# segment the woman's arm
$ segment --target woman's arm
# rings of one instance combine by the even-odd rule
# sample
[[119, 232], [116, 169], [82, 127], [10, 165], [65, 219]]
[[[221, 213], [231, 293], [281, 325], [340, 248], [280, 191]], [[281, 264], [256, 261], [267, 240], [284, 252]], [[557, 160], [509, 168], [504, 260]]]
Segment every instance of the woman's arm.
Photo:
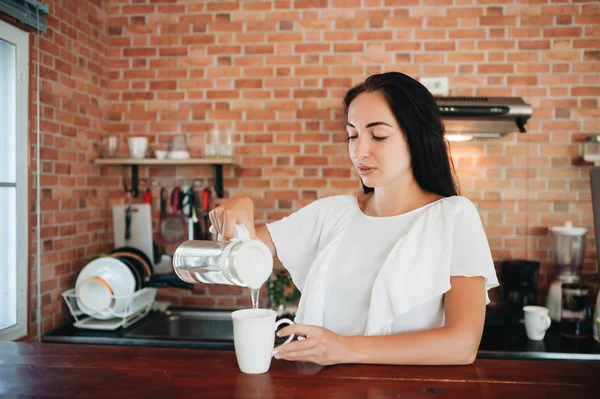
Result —
[[409, 332], [385, 336], [359, 337], [350, 337], [350, 361], [360, 363], [397, 364], [428, 365], [457, 364], [470, 364], [475, 360], [483, 331], [485, 315], [485, 290], [483, 277], [456, 277], [451, 277], [452, 288], [444, 295], [445, 326], [429, 330]]
[[267, 225], [260, 225], [262, 226], [256, 228], [256, 234], [257, 238], [263, 242], [270, 250], [274, 258], [277, 258], [277, 252], [271, 236], [269, 231], [266, 226]]
[[356, 363], [414, 365], [449, 365], [470, 364], [475, 360], [482, 334], [485, 316], [485, 285], [483, 277], [463, 277], [455, 276], [450, 278], [452, 287], [444, 296], [445, 326], [434, 329], [382, 336], [358, 336], [344, 337], [320, 327], [301, 325], [291, 325], [281, 330], [281, 335], [297, 334], [307, 336], [305, 340], [292, 342], [275, 349], [275, 357], [290, 360], [308, 361], [324, 365], [340, 363]]

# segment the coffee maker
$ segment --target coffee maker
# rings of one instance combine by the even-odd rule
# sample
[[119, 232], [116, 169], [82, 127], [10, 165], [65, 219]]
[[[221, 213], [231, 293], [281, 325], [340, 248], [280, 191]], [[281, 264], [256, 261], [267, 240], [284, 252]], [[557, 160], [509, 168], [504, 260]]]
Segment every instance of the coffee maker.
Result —
[[520, 323], [524, 322], [523, 306], [537, 305], [537, 291], [538, 287], [539, 261], [523, 260], [509, 260], [501, 262], [501, 267], [504, 319], [506, 323], [511, 324]]
[[546, 306], [549, 310], [549, 315], [554, 322], [559, 323], [561, 320], [562, 298], [562, 284], [571, 284], [580, 282], [585, 252], [585, 237], [588, 229], [581, 227], [574, 227], [571, 221], [567, 221], [564, 226], [549, 227], [548, 232], [550, 240], [551, 254], [555, 279], [552, 283], [548, 293]]

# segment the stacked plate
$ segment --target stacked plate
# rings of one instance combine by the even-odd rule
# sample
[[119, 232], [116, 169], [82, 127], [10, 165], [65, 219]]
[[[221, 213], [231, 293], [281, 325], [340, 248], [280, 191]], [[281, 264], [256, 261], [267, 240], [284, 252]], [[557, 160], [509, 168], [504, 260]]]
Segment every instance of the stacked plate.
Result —
[[107, 256], [96, 259], [87, 264], [81, 271], [76, 281], [75, 289], [77, 304], [81, 311], [96, 319], [107, 319], [118, 317], [128, 312], [134, 292], [144, 287], [147, 283], [152, 274], [152, 263], [142, 251], [131, 247], [122, 247], [114, 250]]

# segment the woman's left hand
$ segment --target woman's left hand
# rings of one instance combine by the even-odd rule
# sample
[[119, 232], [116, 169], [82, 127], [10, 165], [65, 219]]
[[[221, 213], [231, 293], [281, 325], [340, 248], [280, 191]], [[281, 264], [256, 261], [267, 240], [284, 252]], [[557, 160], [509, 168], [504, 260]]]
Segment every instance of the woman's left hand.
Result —
[[292, 324], [282, 329], [278, 332], [278, 336], [287, 336], [293, 334], [299, 337], [306, 338], [282, 345], [274, 349], [273, 354], [276, 359], [281, 359], [293, 361], [297, 361], [312, 362], [321, 365], [329, 365], [350, 362], [349, 356], [351, 352], [349, 344], [349, 337], [344, 337], [322, 327], [302, 324]]

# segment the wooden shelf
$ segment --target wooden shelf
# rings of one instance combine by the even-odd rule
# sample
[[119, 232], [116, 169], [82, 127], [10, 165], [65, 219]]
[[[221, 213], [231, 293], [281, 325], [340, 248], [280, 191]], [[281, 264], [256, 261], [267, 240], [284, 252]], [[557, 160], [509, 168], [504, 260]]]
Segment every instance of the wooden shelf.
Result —
[[224, 158], [207, 157], [203, 158], [177, 159], [167, 159], [145, 158], [141, 159], [123, 158], [98, 158], [93, 162], [97, 165], [113, 166], [134, 165], [144, 165], [151, 166], [155, 165], [159, 166], [178, 165], [186, 165], [190, 166], [199, 165], [234, 165], [233, 158]]
[[[232, 157], [225, 158], [209, 157], [203, 158], [177, 159], [167, 159], [145, 158], [141, 159], [123, 158], [115, 158], [107, 159], [99, 158], [94, 161], [95, 165], [106, 166], [120, 166], [124, 168], [124, 185], [126, 192], [130, 192], [135, 199], [139, 196], [138, 178], [138, 172], [139, 166], [199, 166], [206, 165], [214, 168], [215, 190], [218, 198], [223, 198], [224, 192], [222, 170], [223, 165], [228, 165], [235, 166]], [[129, 165], [131, 168], [131, 187], [127, 184], [126, 172]]]

